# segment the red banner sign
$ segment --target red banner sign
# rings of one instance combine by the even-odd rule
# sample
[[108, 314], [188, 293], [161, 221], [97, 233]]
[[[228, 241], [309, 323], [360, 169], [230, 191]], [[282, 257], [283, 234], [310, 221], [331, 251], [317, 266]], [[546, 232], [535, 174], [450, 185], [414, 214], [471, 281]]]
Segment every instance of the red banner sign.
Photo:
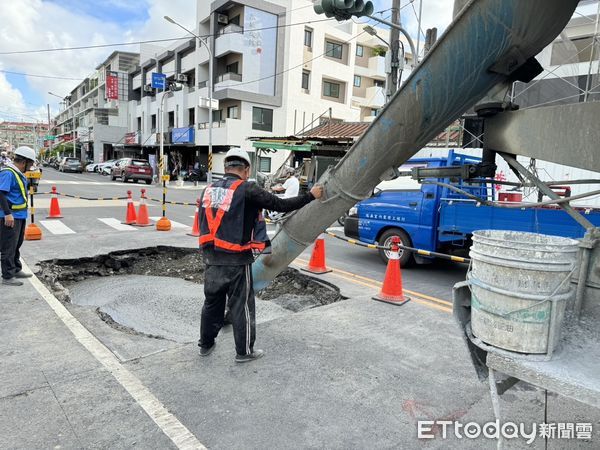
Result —
[[118, 72], [108, 71], [106, 73], [106, 100], [119, 100], [119, 87]]
[[136, 144], [137, 144], [137, 132], [130, 132], [125, 134], [125, 144], [129, 145]]

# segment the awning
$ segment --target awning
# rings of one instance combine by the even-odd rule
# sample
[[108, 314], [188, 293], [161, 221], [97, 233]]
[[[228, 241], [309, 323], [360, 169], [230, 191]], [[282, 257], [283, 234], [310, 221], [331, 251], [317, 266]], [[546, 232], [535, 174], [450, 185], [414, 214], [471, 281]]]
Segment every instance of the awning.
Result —
[[296, 151], [311, 152], [316, 142], [304, 141], [297, 142], [291, 141], [265, 141], [264, 140], [251, 142], [253, 147], [259, 149], [286, 150], [292, 151]]

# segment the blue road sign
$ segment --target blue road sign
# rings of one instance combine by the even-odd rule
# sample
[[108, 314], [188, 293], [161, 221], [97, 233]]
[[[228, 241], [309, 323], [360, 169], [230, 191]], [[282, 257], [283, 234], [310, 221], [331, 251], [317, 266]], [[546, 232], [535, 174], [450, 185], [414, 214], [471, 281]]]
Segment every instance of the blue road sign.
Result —
[[158, 89], [162, 90], [166, 89], [166, 75], [161, 73], [152, 73], [151, 87], [155, 89]]

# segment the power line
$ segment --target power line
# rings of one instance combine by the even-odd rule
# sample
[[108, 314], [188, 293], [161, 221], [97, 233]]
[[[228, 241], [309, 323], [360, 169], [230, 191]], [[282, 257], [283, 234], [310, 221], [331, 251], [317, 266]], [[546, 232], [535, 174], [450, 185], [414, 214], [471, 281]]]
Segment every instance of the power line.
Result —
[[32, 77], [43, 78], [54, 79], [69, 80], [78, 81], [82, 81], [82, 78], [62, 77], [58, 76], [42, 75], [31, 74], [19, 72], [10, 71], [4, 70], [0, 70], [0, 73], [3, 73], [16, 75], [20, 75]]
[[[0, 55], [22, 55], [36, 53], [45, 53], [59, 51], [67, 51], [102, 48], [137, 45], [151, 43], [169, 42], [181, 40], [189, 40], [193, 38], [193, 36], [185, 36], [185, 37], [162, 39], [138, 41], [104, 44], [81, 46], [44, 49], [26, 50], [4, 52], [0, 52]], [[205, 39], [209, 37], [217, 37], [228, 34], [242, 34], [246, 32], [263, 31], [273, 29], [284, 28], [293, 26], [310, 24], [334, 20], [333, 18], [329, 18], [325, 19], [321, 19], [266, 27], [250, 29], [232, 30], [221, 33], [203, 35], [199, 35], [200, 38]]]

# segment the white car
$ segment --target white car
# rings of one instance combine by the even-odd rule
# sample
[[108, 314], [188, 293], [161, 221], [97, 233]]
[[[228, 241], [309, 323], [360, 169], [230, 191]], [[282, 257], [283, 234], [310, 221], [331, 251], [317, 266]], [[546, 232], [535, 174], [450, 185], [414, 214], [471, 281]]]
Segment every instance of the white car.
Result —
[[103, 175], [110, 175], [112, 167], [116, 161], [117, 160], [110, 160], [105, 162], [97, 164], [97, 172], [98, 172]]
[[93, 173], [93, 172], [97, 172], [97, 169], [99, 164], [97, 163], [93, 163], [89, 164], [85, 167], [85, 171]]

